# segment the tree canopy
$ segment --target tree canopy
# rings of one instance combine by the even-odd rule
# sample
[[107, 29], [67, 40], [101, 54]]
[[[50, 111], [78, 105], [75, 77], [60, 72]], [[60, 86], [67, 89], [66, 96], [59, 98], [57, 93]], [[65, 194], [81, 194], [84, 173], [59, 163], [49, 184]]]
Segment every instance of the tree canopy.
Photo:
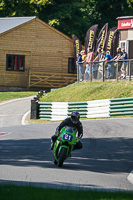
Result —
[[98, 32], [102, 28], [105, 23], [109, 23], [109, 29], [115, 26], [117, 26], [117, 22], [116, 18], [122, 16], [128, 16], [132, 15], [133, 9], [133, 0], [100, 0], [102, 1], [94, 0], [38, 0], [0, 0], [0, 17], [10, 17], [14, 16], [18, 17], [23, 16], [36, 16], [47, 23], [51, 26], [57, 29], [70, 37], [76, 35], [82, 42], [84, 44], [86, 33], [89, 28], [94, 24], [98, 24]]

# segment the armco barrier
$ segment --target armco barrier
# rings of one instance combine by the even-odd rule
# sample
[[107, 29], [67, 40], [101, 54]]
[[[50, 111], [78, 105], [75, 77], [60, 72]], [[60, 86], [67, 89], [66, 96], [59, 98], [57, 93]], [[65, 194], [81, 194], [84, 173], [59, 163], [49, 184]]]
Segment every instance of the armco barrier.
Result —
[[130, 98], [124, 98], [110, 99], [110, 116], [122, 116], [129, 115], [129, 116], [133, 115], [133, 97], [128, 97]]
[[86, 118], [105, 117], [110, 117], [109, 112], [109, 110], [110, 100], [106, 99], [104, 100], [100, 100], [81, 102], [51, 102], [53, 103], [47, 102], [39, 102], [39, 118], [43, 120], [62, 120], [69, 116], [70, 116], [71, 112], [75, 111], [75, 110], [79, 112], [81, 118]]
[[112, 99], [98, 100], [82, 102], [38, 102], [39, 109], [39, 119], [46, 120], [51, 120], [55, 121], [59, 120], [63, 120], [67, 117], [71, 115], [71, 112], [75, 111], [75, 110], [79, 112], [82, 119], [83, 118], [96, 118], [101, 117], [120, 116], [129, 115], [129, 116], [133, 115], [133, 97], [128, 97], [130, 98], [122, 98]]

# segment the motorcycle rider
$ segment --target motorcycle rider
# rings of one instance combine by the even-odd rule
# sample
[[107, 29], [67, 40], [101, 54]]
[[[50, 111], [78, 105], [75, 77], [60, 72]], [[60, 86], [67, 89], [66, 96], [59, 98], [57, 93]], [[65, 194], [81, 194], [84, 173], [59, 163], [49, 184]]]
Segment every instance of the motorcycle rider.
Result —
[[62, 128], [66, 126], [72, 127], [75, 131], [75, 128], [78, 132], [78, 138], [79, 140], [74, 147], [74, 151], [76, 149], [81, 149], [82, 147], [82, 143], [80, 141], [81, 137], [82, 139], [83, 133], [83, 128], [82, 123], [78, 120], [80, 119], [80, 115], [77, 111], [73, 111], [71, 114], [71, 117], [70, 118], [66, 118], [65, 120], [60, 123], [60, 124], [56, 129], [55, 133], [51, 138], [51, 150], [53, 150], [54, 146], [54, 144], [56, 141], [59, 135]]

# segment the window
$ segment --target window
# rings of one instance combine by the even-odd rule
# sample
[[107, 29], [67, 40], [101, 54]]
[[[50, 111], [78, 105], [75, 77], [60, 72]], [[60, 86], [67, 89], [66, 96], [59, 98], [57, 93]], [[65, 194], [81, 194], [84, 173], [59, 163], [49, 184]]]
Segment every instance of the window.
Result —
[[68, 73], [75, 73], [75, 59], [73, 58], [68, 58]]
[[6, 70], [13, 71], [24, 71], [25, 67], [25, 56], [23, 55], [11, 55], [7, 54], [6, 57]]

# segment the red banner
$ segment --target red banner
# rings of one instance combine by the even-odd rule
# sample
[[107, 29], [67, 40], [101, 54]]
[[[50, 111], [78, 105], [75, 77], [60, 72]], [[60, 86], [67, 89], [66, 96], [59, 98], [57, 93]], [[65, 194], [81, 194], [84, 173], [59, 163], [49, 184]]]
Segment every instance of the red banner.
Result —
[[133, 19], [126, 19], [124, 20], [118, 20], [118, 29], [133, 29]]
[[94, 51], [95, 45], [95, 38], [98, 25], [96, 25], [98, 24], [94, 25], [87, 31], [86, 35], [85, 46], [85, 51], [87, 55], [87, 49], [89, 46], [92, 50], [93, 51]]
[[101, 30], [98, 36], [96, 48], [96, 51], [95, 56], [97, 56], [98, 52], [97, 52], [100, 47], [101, 51], [105, 50], [104, 49], [107, 36], [108, 24], [107, 22]]

